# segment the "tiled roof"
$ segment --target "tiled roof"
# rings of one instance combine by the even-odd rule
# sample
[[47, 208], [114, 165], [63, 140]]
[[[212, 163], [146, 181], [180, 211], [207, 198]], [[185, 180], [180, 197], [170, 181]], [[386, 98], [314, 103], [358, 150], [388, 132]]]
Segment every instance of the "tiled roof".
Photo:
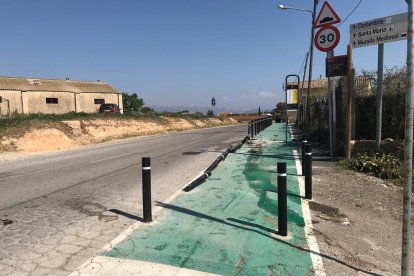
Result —
[[104, 82], [100, 82], [68, 80], [58, 80], [52, 79], [32, 78], [9, 77], [0, 77], [0, 90], [14, 90], [23, 91], [66, 92], [85, 93], [89, 92], [104, 93], [121, 93], [115, 89], [109, 84]]

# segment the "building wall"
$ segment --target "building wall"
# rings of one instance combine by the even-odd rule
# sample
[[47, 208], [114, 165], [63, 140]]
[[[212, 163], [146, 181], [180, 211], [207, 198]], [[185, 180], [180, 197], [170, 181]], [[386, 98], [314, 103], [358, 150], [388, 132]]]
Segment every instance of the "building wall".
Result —
[[[62, 114], [74, 111], [74, 93], [66, 92], [29, 92], [23, 92], [23, 100], [27, 99], [27, 111], [25, 108], [24, 113], [28, 114], [29, 113], [34, 113], [57, 114]], [[46, 104], [46, 98], [58, 98], [58, 104]]]
[[[101, 104], [95, 104], [95, 99], [104, 99], [105, 103], [112, 103], [117, 104], [122, 110], [122, 107], [119, 103], [118, 99], [119, 99], [118, 94], [114, 94], [94, 93], [79, 93], [77, 98], [77, 112], [94, 113], [98, 112], [100, 105]], [[121, 103], [122, 105], [122, 95], [121, 97]]]
[[[0, 90], [0, 96], [10, 101], [10, 109], [12, 113], [15, 112], [27, 114], [31, 113], [62, 114], [70, 112], [78, 112], [93, 113], [98, 112], [100, 104], [95, 104], [94, 99], [104, 99], [105, 103], [116, 103], [121, 109], [121, 113], [123, 113], [122, 94], [96, 93], [84, 93], [62, 92], [52, 92], [12, 91]], [[9, 109], [6, 101], [0, 104], [0, 115], [8, 115]], [[59, 103], [46, 103], [46, 98], [57, 98]]]
[[7, 115], [9, 111], [8, 104], [5, 100], [6, 99], [10, 101], [10, 109], [11, 113], [15, 112], [22, 113], [22, 109], [21, 92], [19, 91], [8, 91], [2, 90], [0, 91], [0, 95], [3, 99], [3, 101], [4, 102], [0, 103], [0, 114], [3, 115]]

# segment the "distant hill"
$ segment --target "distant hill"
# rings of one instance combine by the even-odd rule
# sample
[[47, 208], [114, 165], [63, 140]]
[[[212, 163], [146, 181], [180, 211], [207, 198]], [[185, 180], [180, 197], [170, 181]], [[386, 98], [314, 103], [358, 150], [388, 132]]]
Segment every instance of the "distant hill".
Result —
[[254, 113], [258, 111], [258, 109], [238, 108], [234, 108], [223, 106], [210, 107], [190, 106], [185, 105], [169, 106], [159, 106], [153, 105], [155, 106], [149, 106], [157, 112], [179, 112], [187, 110], [192, 113], [200, 112], [204, 114], [206, 114], [208, 110], [213, 110], [215, 114], [217, 114], [221, 112], [244, 113]]

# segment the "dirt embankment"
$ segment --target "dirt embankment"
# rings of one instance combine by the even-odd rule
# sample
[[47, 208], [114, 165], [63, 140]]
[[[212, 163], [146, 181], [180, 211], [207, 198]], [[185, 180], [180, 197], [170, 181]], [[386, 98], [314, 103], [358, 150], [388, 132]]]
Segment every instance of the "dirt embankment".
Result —
[[228, 125], [237, 124], [237, 120], [229, 119], [220, 120], [216, 118], [195, 119], [164, 117], [157, 118], [129, 119], [96, 119], [77, 121], [50, 122], [46, 121], [40, 122], [31, 122], [21, 127], [9, 129], [1, 136], [0, 145], [0, 153], [6, 151], [35, 152], [41, 152], [79, 147], [79, 146], [104, 142], [117, 139], [149, 135], [169, 133], [191, 129], [204, 128]]

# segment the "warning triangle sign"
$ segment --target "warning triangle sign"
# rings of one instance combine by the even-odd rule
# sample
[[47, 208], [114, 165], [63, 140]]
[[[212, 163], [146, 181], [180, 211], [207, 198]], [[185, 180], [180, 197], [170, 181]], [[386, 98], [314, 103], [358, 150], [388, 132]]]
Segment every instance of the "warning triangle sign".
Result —
[[325, 1], [314, 23], [314, 28], [318, 28], [338, 23], [342, 21], [327, 1]]

